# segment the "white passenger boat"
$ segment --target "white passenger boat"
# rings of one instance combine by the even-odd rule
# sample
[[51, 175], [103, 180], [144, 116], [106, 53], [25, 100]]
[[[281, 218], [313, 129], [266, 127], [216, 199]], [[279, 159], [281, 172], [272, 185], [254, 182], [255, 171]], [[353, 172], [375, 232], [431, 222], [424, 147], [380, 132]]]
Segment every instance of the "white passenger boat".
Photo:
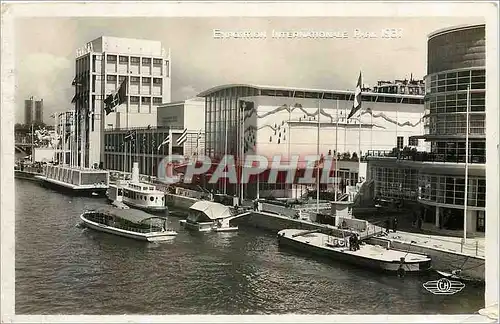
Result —
[[278, 232], [278, 242], [279, 246], [284, 246], [314, 254], [327, 257], [331, 259], [356, 265], [376, 270], [401, 273], [415, 273], [427, 271], [431, 269], [431, 258], [425, 255], [390, 249], [376, 245], [361, 243], [358, 250], [354, 250], [350, 249], [348, 238], [336, 238], [318, 231], [306, 231], [298, 229], [286, 229]]
[[131, 207], [144, 210], [150, 212], [164, 212], [168, 210], [168, 208], [165, 202], [165, 194], [163, 191], [157, 190], [155, 186], [151, 184], [145, 183], [139, 181], [139, 167], [137, 161], [133, 165], [131, 181], [118, 181], [114, 184], [110, 184], [106, 194], [109, 201], [120, 201]]
[[238, 231], [238, 226], [231, 226], [230, 221], [235, 216], [230, 207], [215, 202], [207, 201], [198, 201], [189, 208], [189, 213], [187, 219], [179, 221], [184, 228], [201, 232], [208, 232], [210, 231], [219, 232]]
[[43, 186], [55, 189], [56, 190], [76, 195], [95, 196], [103, 197], [109, 186], [109, 172], [106, 170], [83, 168], [74, 166], [62, 165], [48, 165], [44, 167], [43, 174], [35, 176], [35, 177]]
[[171, 239], [177, 235], [176, 231], [167, 228], [167, 218], [153, 215], [140, 210], [130, 209], [121, 209], [110, 206], [106, 206], [95, 210], [85, 211], [80, 217], [84, 225], [92, 229], [99, 231], [144, 241], [162, 241]]

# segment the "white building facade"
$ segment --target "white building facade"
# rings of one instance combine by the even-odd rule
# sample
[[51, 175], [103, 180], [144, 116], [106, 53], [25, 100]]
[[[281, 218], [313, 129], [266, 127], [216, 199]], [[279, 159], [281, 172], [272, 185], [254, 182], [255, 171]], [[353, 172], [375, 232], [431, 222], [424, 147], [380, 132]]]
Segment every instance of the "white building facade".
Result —
[[167, 128], [171, 127], [174, 129], [187, 129], [187, 140], [182, 146], [182, 154], [188, 157], [204, 153], [205, 133], [205, 101], [201, 98], [193, 98], [182, 101], [164, 104], [163, 104], [157, 108], [157, 124], [159, 128]]
[[[406, 146], [426, 150], [425, 142], [412, 137], [424, 133], [424, 96], [397, 93], [362, 92], [361, 118], [357, 112], [351, 119], [346, 119], [353, 106], [354, 91], [291, 88], [240, 84], [233, 84], [214, 87], [197, 95], [205, 98], [205, 133], [205, 154], [216, 159], [228, 154], [237, 157], [256, 154], [266, 156], [270, 161], [274, 156], [281, 155], [281, 161], [287, 161], [293, 156], [299, 156], [302, 161], [306, 155], [317, 155], [318, 131], [319, 125], [319, 153], [325, 155], [351, 155], [355, 152], [364, 156], [371, 150], [380, 150], [389, 151], [397, 147], [401, 149]], [[240, 191], [244, 191], [246, 197], [251, 197], [252, 188], [226, 188], [227, 192], [240, 195]], [[260, 181], [261, 190], [285, 189], [286, 184], [276, 184], [279, 188], [268, 188], [269, 184]], [[357, 180], [357, 162], [356, 167], [343, 176]], [[220, 190], [226, 191], [224, 186]]]
[[[77, 147], [85, 147], [79, 152], [78, 165], [90, 167], [101, 165], [104, 160], [104, 129], [118, 129], [125, 128], [155, 126], [157, 106], [164, 102], [169, 102], [171, 98], [171, 80], [170, 53], [163, 48], [161, 42], [157, 41], [122, 38], [104, 36], [89, 42], [84, 48], [77, 50], [75, 69], [75, 95], [72, 101], [75, 105], [78, 120], [77, 131], [79, 138]], [[104, 111], [104, 99], [110, 94], [116, 91], [125, 79], [127, 87], [127, 95], [126, 102], [115, 108], [113, 112], [106, 115]]]

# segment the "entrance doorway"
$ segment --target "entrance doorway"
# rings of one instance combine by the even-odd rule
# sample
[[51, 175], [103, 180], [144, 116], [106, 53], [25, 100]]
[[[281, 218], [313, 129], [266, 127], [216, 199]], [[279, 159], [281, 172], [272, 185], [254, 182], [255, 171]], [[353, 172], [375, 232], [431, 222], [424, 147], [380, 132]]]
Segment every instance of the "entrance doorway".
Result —
[[485, 211], [477, 211], [477, 216], [476, 214], [477, 219], [476, 226], [476, 231], [479, 232], [485, 232]]

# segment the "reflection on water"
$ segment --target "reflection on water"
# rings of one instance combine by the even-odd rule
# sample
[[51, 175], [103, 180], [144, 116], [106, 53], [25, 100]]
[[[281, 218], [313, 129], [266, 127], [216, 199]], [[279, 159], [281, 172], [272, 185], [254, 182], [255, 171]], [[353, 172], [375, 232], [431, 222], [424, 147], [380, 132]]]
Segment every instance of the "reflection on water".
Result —
[[276, 236], [252, 228], [223, 233], [191, 233], [179, 227], [179, 218], [169, 217], [168, 225], [179, 233], [172, 241], [150, 243], [137, 241], [78, 227], [79, 215], [86, 208], [95, 208], [105, 204], [105, 200], [70, 197], [38, 187], [35, 183], [16, 181], [16, 314], [135, 314], [279, 314], [290, 313], [313, 314], [413, 313], [472, 313], [483, 307], [484, 287], [467, 286], [459, 294], [448, 296], [431, 295], [421, 284], [438, 276], [399, 278], [316, 258], [277, 248]]

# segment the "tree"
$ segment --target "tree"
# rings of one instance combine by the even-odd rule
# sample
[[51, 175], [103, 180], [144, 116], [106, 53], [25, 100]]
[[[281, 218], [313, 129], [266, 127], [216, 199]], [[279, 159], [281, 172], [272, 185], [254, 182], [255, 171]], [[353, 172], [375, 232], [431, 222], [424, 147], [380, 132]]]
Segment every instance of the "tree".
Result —
[[358, 161], [358, 156], [356, 152], [353, 152], [352, 154], [351, 161]]
[[344, 152], [342, 156], [342, 160], [346, 160], [346, 161], [350, 160], [351, 156], [350, 152], [348, 151], [346, 152]]

